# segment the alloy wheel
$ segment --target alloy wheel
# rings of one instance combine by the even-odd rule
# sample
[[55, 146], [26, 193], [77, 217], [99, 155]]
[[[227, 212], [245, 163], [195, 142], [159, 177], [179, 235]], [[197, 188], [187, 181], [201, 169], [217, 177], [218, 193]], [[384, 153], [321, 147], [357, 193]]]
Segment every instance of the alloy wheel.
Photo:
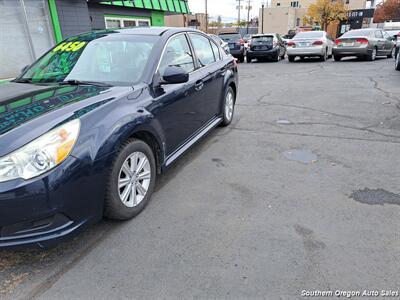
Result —
[[146, 195], [150, 185], [151, 177], [151, 169], [149, 160], [145, 154], [141, 152], [134, 152], [125, 160], [123, 164], [119, 173], [118, 181], [118, 185], [119, 195], [121, 201], [125, 206], [130, 207], [134, 207], [138, 205], [143, 200]]
[[225, 116], [228, 121], [229, 121], [232, 119], [234, 106], [234, 96], [232, 91], [231, 90], [226, 94], [225, 105]]

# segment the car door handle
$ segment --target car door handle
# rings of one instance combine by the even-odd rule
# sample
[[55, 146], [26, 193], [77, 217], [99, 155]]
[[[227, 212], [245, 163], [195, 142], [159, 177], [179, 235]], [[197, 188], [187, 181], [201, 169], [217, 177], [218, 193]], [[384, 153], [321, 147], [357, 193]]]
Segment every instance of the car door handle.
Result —
[[198, 91], [202, 90], [202, 89], [204, 86], [204, 82], [201, 80], [200, 80], [196, 82], [195, 86], [195, 90]]

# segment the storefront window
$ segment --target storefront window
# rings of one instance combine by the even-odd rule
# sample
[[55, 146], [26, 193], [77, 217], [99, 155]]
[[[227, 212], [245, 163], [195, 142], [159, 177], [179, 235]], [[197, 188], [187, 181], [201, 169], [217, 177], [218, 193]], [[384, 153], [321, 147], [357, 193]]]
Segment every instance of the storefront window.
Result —
[[0, 0], [0, 60], [1, 64], [0, 73], [0, 79], [5, 78], [12, 78], [19, 74], [21, 69], [26, 65], [30, 64], [47, 51], [54, 43], [49, 17], [47, 5], [47, 1], [43, 0]]
[[106, 28], [114, 28], [135, 27], [146, 27], [150, 26], [150, 20], [144, 19], [140, 19], [120, 17], [112, 17], [106, 16], [105, 19], [106, 24]]

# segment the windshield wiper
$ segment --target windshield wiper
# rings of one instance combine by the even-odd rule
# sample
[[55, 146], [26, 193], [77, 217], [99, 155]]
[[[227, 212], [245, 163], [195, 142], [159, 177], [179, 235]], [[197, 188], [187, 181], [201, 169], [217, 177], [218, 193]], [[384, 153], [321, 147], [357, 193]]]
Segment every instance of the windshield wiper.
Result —
[[21, 83], [33, 83], [32, 79], [25, 78], [22, 78], [18, 79], [12, 80], [12, 82]]
[[72, 79], [64, 81], [60, 82], [59, 81], [59, 85], [90, 85], [104, 87], [112, 87], [112, 85], [107, 83], [92, 81], [83, 81]]

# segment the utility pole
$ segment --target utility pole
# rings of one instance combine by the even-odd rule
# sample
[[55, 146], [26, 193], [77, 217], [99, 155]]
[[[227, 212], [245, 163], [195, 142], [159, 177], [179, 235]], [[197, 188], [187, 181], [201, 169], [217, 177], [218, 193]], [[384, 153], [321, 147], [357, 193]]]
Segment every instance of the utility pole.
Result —
[[247, 8], [246, 6], [247, 12], [247, 28], [246, 32], [247, 34], [249, 33], [249, 29], [250, 15], [250, 10], [252, 9], [251, 2], [253, 0], [247, 0]]
[[205, 0], [205, 11], [206, 27], [206, 33], [208, 33], [208, 0]]
[[264, 31], [264, 11], [265, 3], [266, 2], [262, 1], [262, 8], [261, 23], [261, 32], [263, 35]]
[[240, 16], [241, 4], [241, 0], [236, 0], [238, 3], [238, 32], [240, 32]]

